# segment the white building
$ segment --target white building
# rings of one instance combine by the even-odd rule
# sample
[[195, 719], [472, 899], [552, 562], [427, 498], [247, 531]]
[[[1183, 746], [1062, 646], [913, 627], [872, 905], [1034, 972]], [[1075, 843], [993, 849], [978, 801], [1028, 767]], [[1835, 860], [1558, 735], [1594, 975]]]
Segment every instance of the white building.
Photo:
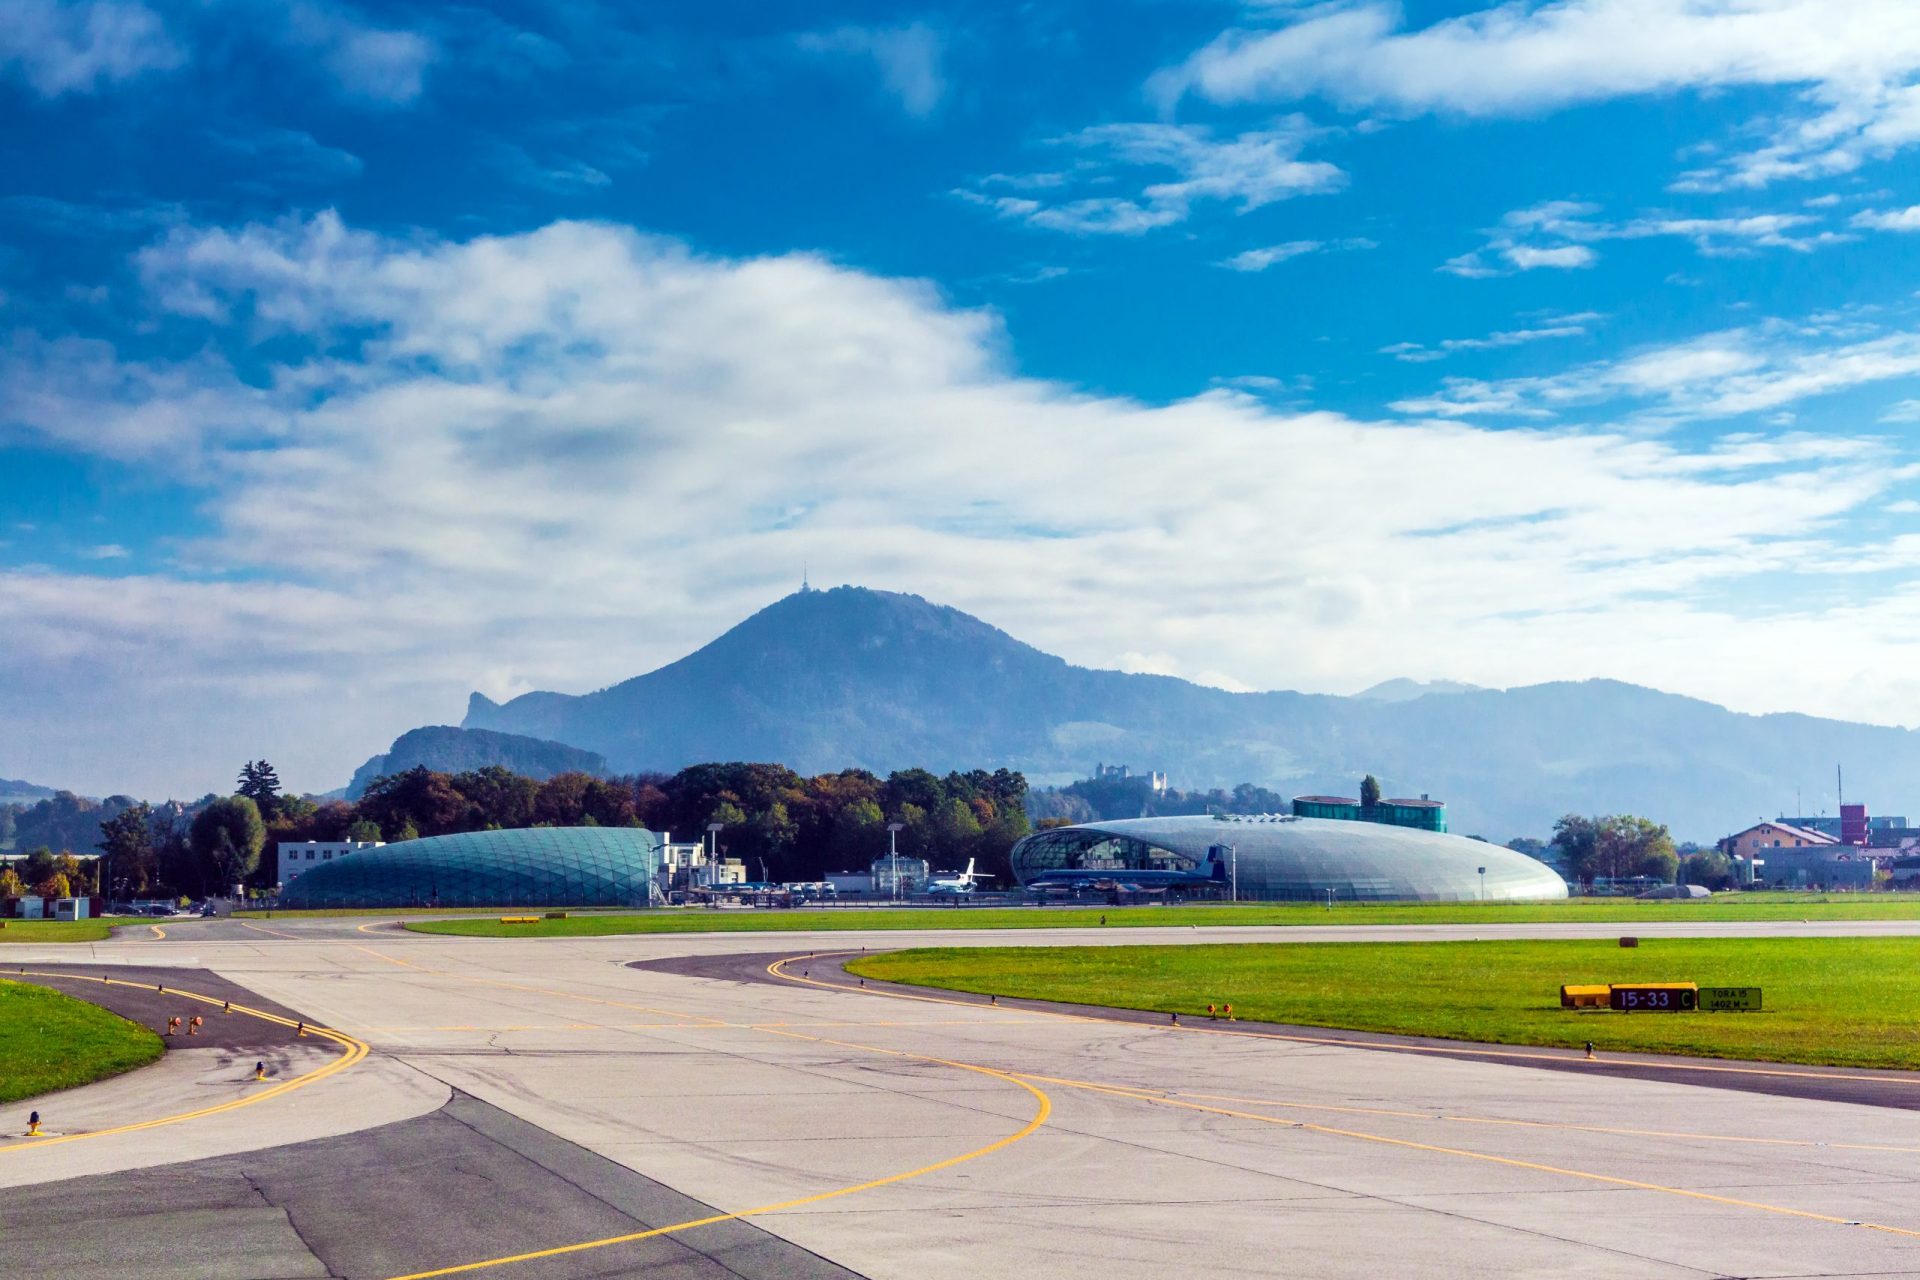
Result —
[[279, 878], [281, 886], [290, 885], [304, 871], [318, 865], [363, 849], [382, 847], [383, 841], [349, 841], [327, 842], [313, 841], [295, 842], [287, 841], [278, 844]]

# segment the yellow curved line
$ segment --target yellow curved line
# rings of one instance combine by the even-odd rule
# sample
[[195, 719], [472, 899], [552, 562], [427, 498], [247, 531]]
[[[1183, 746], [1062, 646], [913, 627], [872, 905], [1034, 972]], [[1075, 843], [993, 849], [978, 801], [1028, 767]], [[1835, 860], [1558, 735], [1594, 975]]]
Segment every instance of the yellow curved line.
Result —
[[[371, 1046], [355, 1037], [328, 1027], [306, 1024], [307, 1032], [345, 1046], [348, 1052], [333, 1061], [264, 1090], [229, 1101], [188, 1112], [88, 1132], [59, 1135], [0, 1146], [0, 1153], [94, 1138], [160, 1127], [229, 1111], [277, 1097], [350, 1068], [368, 1055]], [[145, 989], [148, 984], [103, 977], [21, 970], [25, 975]], [[300, 1025], [295, 1019], [233, 1003], [230, 1010], [288, 1027]], [[170, 986], [166, 993], [212, 1005], [227, 1005], [225, 1000]]]
[[1005, 1080], [1025, 1090], [1037, 1100], [1036, 1111], [1021, 1129], [986, 1145], [925, 1166], [844, 1187], [728, 1213], [722, 1213], [632, 1233], [397, 1276], [390, 1280], [422, 1280], [483, 1270], [519, 1263], [585, 1252], [823, 1202], [938, 1172], [994, 1153], [1025, 1139], [1045, 1124], [1053, 1109], [1050, 1097], [1044, 1091], [1016, 1075], [989, 1067], [758, 1027], [770, 1034], [848, 1048], [859, 1049], [958, 1068]]
[[280, 938], [296, 940], [306, 940], [297, 935], [263, 927], [244, 920], [234, 922], [245, 928]]
[[165, 931], [159, 925], [149, 925], [155, 940], [164, 940], [167, 936]]

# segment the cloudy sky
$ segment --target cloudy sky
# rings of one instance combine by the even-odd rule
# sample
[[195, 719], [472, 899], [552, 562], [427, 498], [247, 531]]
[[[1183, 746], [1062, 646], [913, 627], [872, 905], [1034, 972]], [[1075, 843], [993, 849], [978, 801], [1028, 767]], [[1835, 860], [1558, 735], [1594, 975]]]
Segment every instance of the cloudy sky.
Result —
[[1069, 659], [1242, 687], [1347, 692], [1396, 675], [1501, 685], [1608, 675], [1759, 710], [1920, 723], [1920, 272], [1920, 5], [1896, 0], [1571, 0], [1501, 5], [1030, 0], [1016, 5], [370, 4], [236, 0], [10, 0], [0, 52], [0, 775], [96, 792], [198, 795], [264, 753], [296, 788], [328, 789], [409, 726], [459, 721], [468, 691], [589, 690], [674, 659], [798, 584], [854, 582], [950, 602]]

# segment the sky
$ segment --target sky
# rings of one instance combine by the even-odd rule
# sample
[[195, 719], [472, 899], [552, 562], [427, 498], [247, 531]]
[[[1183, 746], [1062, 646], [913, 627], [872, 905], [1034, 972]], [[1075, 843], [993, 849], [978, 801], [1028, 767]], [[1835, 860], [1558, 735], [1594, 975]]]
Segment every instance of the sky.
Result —
[[12, 0], [0, 32], [0, 775], [92, 793], [198, 796], [265, 755], [295, 789], [331, 789], [406, 728], [461, 719], [469, 692], [589, 691], [676, 659], [810, 578], [923, 594], [1081, 664], [1172, 674], [1228, 688], [1352, 692], [1391, 676], [1513, 685], [1609, 676], [1762, 712], [1920, 723], [1920, 7], [1907, 0], [1805, 0], [1517, 0], [1509, 5], [1070, 0], [954, 6]]

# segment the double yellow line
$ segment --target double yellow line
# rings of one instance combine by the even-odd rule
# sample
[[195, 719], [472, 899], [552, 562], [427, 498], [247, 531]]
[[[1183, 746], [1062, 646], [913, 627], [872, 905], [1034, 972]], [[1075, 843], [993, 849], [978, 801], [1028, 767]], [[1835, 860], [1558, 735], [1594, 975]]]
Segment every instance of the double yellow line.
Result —
[[[306, 1032], [343, 1046], [346, 1052], [331, 1062], [272, 1086], [223, 1103], [173, 1115], [96, 1130], [50, 1136], [0, 1146], [0, 1156], [10, 1152], [96, 1138], [166, 1126], [250, 1106], [292, 1092], [349, 1069], [367, 1056], [371, 1047], [355, 1037], [327, 1027], [301, 1023], [277, 1014], [238, 1004], [230, 1004], [230, 1011], [287, 1027], [305, 1026]], [[152, 984], [101, 977], [40, 971], [15, 970], [21, 975], [147, 990]], [[165, 993], [215, 1007], [227, 1007], [229, 1001], [176, 987], [164, 987]]]

